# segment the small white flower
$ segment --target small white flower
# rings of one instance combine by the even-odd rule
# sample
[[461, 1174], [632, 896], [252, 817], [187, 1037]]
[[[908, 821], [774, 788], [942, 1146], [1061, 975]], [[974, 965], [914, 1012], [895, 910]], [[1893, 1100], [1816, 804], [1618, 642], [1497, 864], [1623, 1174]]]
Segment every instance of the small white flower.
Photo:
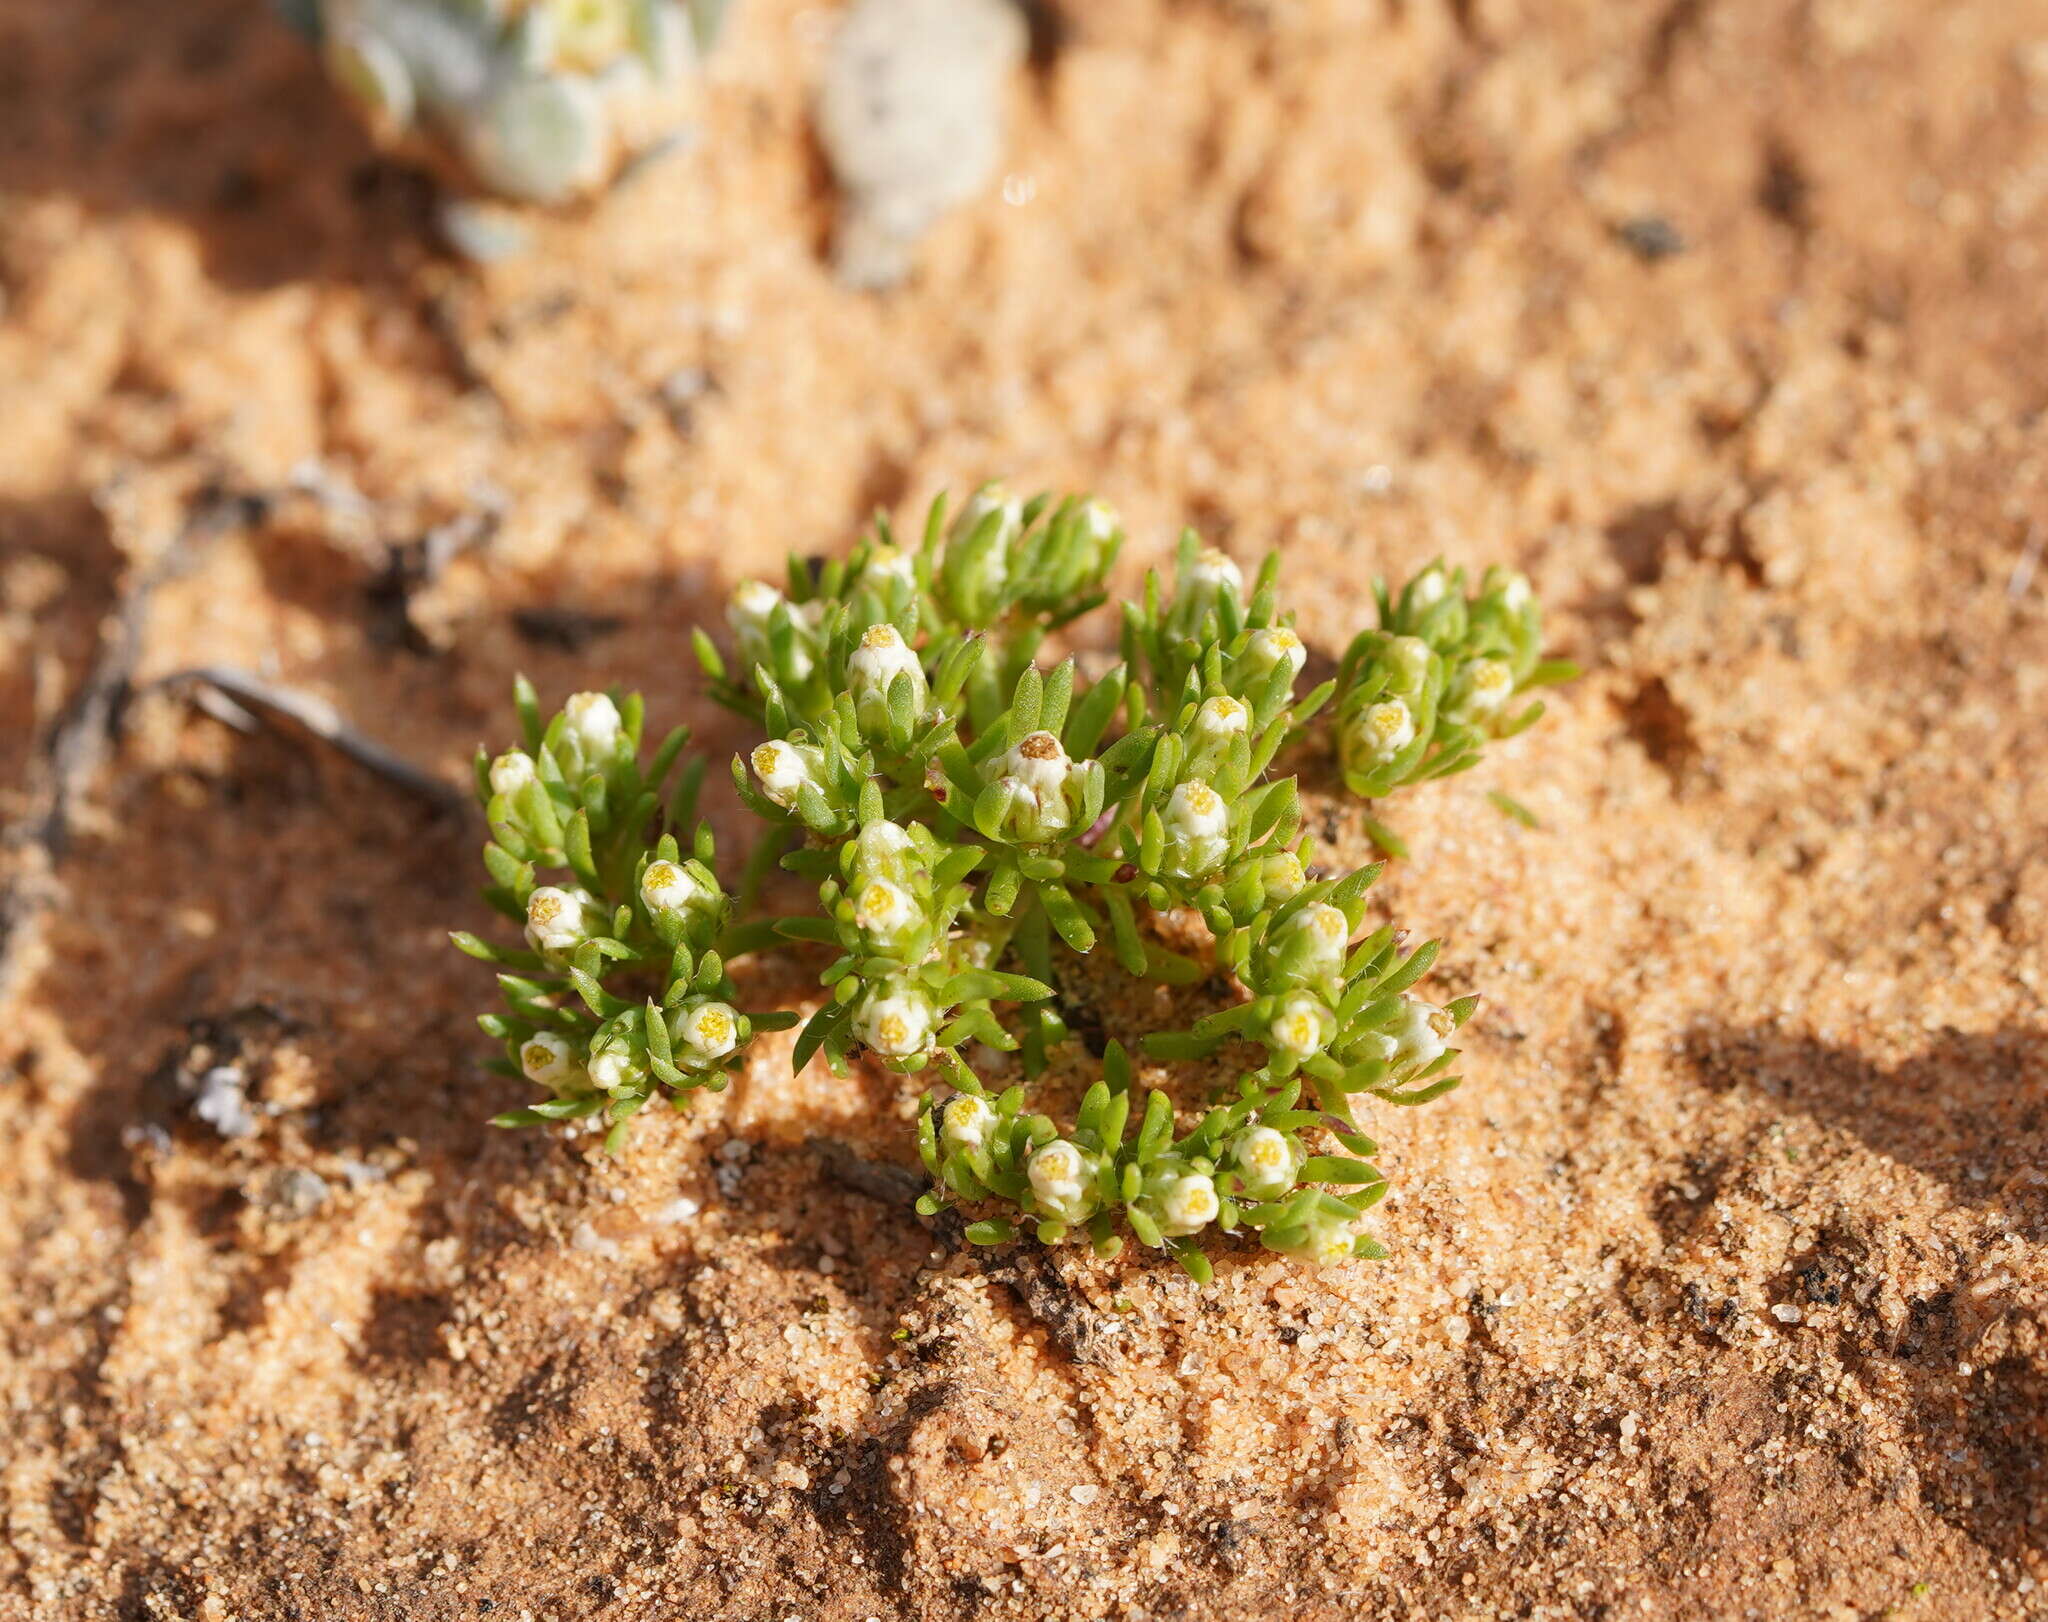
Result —
[[1027, 1164], [1027, 1175], [1039, 1205], [1051, 1215], [1071, 1222], [1085, 1216], [1088, 1202], [1090, 1169], [1086, 1159], [1077, 1146], [1064, 1140], [1055, 1140], [1034, 1150]]
[[678, 1040], [686, 1060], [696, 1068], [707, 1068], [732, 1052], [738, 1043], [738, 1022], [736, 1012], [724, 1002], [708, 1001], [697, 1005], [687, 1013], [681, 1023]]
[[1524, 613], [1532, 600], [1532, 588], [1526, 575], [1511, 571], [1505, 573], [1499, 584], [1501, 603], [1512, 614], [1518, 617]]
[[1192, 730], [1198, 742], [1211, 745], [1227, 742], [1246, 733], [1250, 724], [1250, 715], [1244, 704], [1229, 696], [1215, 696], [1203, 702], [1195, 717]]
[[489, 781], [494, 795], [514, 796], [527, 784], [537, 780], [537, 770], [533, 758], [522, 750], [512, 750], [498, 756], [489, 767]]
[[771, 740], [760, 745], [752, 752], [751, 763], [765, 796], [776, 805], [787, 808], [793, 805], [802, 787], [816, 784], [815, 773], [797, 747], [781, 740]]
[[[776, 609], [787, 601], [780, 591], [760, 580], [747, 580], [736, 588], [727, 606], [727, 620], [734, 633], [748, 675], [757, 665], [774, 664], [768, 630]], [[815, 628], [823, 603], [789, 604], [790, 615], [798, 635], [789, 650], [786, 669], [776, 670], [776, 674], [801, 683], [814, 669], [812, 654], [801, 632]]]
[[1390, 1032], [1392, 1048], [1388, 1056], [1391, 1074], [1405, 1079], [1420, 1073], [1442, 1056], [1456, 1027], [1449, 1011], [1414, 996], [1404, 996], [1399, 1021]]
[[1316, 998], [1306, 993], [1297, 993], [1287, 998], [1272, 1020], [1270, 1028], [1273, 1039], [1283, 1050], [1299, 1059], [1308, 1059], [1323, 1051], [1334, 1032], [1335, 1020], [1330, 1010]]
[[541, 952], [568, 952], [589, 936], [596, 924], [594, 899], [584, 890], [542, 886], [531, 892], [527, 909], [526, 935], [532, 945]]
[[[1001, 512], [1000, 532], [1005, 543], [1022, 522], [1022, 501], [1013, 495], [999, 482], [990, 482], [978, 488], [965, 505], [952, 526], [950, 538], [957, 542], [968, 538], [991, 512]], [[1000, 543], [995, 550], [997, 556], [1001, 555], [1002, 547]]]
[[959, 1094], [949, 1101], [941, 1113], [941, 1140], [948, 1149], [965, 1150], [984, 1146], [996, 1120], [996, 1113], [984, 1099], [970, 1094]]
[[[999, 484], [991, 483], [977, 490], [962, 509], [947, 533], [950, 548], [965, 544], [992, 511], [1000, 514], [994, 543], [983, 552], [974, 566], [976, 573], [971, 585], [975, 591], [989, 596], [1001, 591], [1008, 580], [1009, 548], [1022, 526], [1022, 503]], [[949, 588], [957, 591], [970, 583], [962, 578], [963, 564], [950, 555], [943, 566]]]
[[1505, 660], [1482, 658], [1472, 662], [1461, 673], [1455, 702], [1460, 714], [1484, 720], [1498, 714], [1512, 695], [1514, 688], [1513, 672]]
[[784, 600], [782, 593], [764, 581], [750, 579], [742, 582], [736, 587], [728, 603], [727, 614], [728, 623], [737, 634], [763, 633], [774, 608]]
[[923, 1052], [930, 1043], [936, 1015], [930, 995], [915, 986], [893, 991], [871, 990], [861, 1003], [852, 1023], [859, 1039], [885, 1057], [904, 1058]]
[[1304, 973], [1315, 978], [1341, 974], [1350, 936], [1350, 923], [1342, 910], [1328, 903], [1315, 903], [1289, 916], [1279, 931], [1282, 949], [1299, 962]]
[[1042, 800], [1059, 794], [1066, 784], [1072, 768], [1072, 763], [1059, 739], [1049, 731], [1037, 731], [1027, 735], [1000, 757], [1000, 775], [1020, 779]]
[[588, 1068], [591, 1083], [601, 1091], [613, 1092], [636, 1085], [641, 1078], [641, 1072], [633, 1062], [629, 1053], [618, 1049], [608, 1049], [591, 1057]]
[[1232, 1154], [1240, 1180], [1246, 1193], [1257, 1199], [1272, 1199], [1292, 1188], [1299, 1166], [1299, 1157], [1294, 1146], [1284, 1134], [1270, 1127], [1258, 1126], [1244, 1131], [1233, 1141]]
[[1254, 632], [1248, 643], [1245, 656], [1251, 668], [1262, 676], [1281, 663], [1288, 664], [1291, 676], [1298, 676], [1306, 663], [1307, 651], [1300, 637], [1289, 627], [1273, 627]]
[[1005, 785], [1011, 797], [1011, 808], [1026, 807], [1035, 812], [1035, 820], [1041, 831], [1051, 834], [1067, 827], [1072, 817], [1064, 791], [1076, 768], [1056, 736], [1048, 731], [1036, 731], [1025, 736], [992, 763], [991, 775]]
[[1298, 856], [1292, 851], [1280, 851], [1265, 857], [1261, 865], [1261, 881], [1264, 892], [1268, 898], [1283, 901], [1290, 899], [1307, 884], [1306, 873]]
[[1083, 504], [1080, 513], [1081, 523], [1090, 540], [1100, 544], [1110, 539], [1120, 527], [1120, 522], [1115, 511], [1100, 499], [1091, 498]]
[[895, 626], [883, 623], [866, 628], [860, 643], [848, 657], [846, 678], [848, 687], [857, 697], [870, 692], [886, 694], [898, 675], [910, 675], [916, 685], [922, 685], [923, 675], [921, 663]]
[[1352, 1224], [1335, 1224], [1316, 1234], [1307, 1260], [1317, 1266], [1328, 1266], [1352, 1259], [1355, 1253], [1356, 1231]]
[[563, 707], [568, 731], [577, 741], [587, 762], [601, 761], [613, 753], [621, 737], [622, 720], [616, 705], [607, 694], [599, 692], [580, 692], [570, 696]]
[[1361, 752], [1374, 764], [1389, 763], [1414, 740], [1416, 729], [1413, 714], [1403, 700], [1395, 698], [1372, 705], [1360, 716], [1353, 730], [1353, 738]]
[[1221, 796], [1205, 781], [1194, 777], [1179, 784], [1170, 796], [1162, 818], [1169, 846], [1169, 864], [1175, 876], [1189, 879], [1212, 870], [1227, 855], [1229, 812]]
[[914, 560], [911, 555], [892, 545], [882, 544], [873, 548], [867, 556], [862, 573], [862, 584], [899, 580], [907, 583], [915, 580]]
[[920, 920], [919, 909], [910, 895], [901, 887], [887, 880], [875, 879], [862, 887], [856, 900], [854, 921], [860, 929], [884, 941], [910, 931]]
[[645, 869], [641, 884], [641, 896], [648, 908], [655, 912], [689, 912], [717, 899], [716, 893], [681, 864], [665, 860], [656, 860]]
[[529, 1037], [520, 1048], [521, 1068], [528, 1079], [539, 1086], [556, 1087], [573, 1077], [579, 1068], [575, 1047], [559, 1034], [542, 1032]]
[[1223, 587], [1237, 594], [1242, 589], [1242, 574], [1236, 563], [1219, 548], [1209, 547], [1200, 553], [1188, 571], [1186, 581], [1189, 595], [1208, 596]]
[[1168, 1188], [1161, 1199], [1161, 1232], [1170, 1236], [1185, 1236], [1199, 1231], [1215, 1219], [1220, 1211], [1220, 1204], [1211, 1177], [1198, 1173], [1190, 1173], [1179, 1178]]
[[1170, 833], [1189, 840], [1209, 840], [1223, 836], [1228, 826], [1228, 809], [1223, 800], [1208, 783], [1199, 779], [1189, 779], [1176, 787], [1169, 799], [1164, 820]]

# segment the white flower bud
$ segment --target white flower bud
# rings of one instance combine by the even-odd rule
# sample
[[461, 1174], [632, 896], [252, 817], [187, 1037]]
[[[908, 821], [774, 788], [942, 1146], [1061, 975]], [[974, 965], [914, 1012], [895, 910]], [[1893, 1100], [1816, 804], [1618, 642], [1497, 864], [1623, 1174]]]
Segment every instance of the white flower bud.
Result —
[[1248, 732], [1250, 716], [1244, 704], [1229, 696], [1217, 696], [1204, 701], [1193, 720], [1192, 732], [1198, 743], [1212, 746], [1225, 743]]
[[1027, 735], [1001, 757], [1001, 775], [1020, 779], [1040, 798], [1057, 795], [1064, 786], [1071, 771], [1072, 763], [1059, 739], [1051, 732], [1037, 731]]
[[887, 941], [913, 930], [920, 921], [920, 911], [913, 899], [903, 888], [887, 880], [875, 878], [861, 888], [856, 899], [854, 918], [857, 927], [880, 940]]
[[1244, 1191], [1255, 1199], [1273, 1199], [1292, 1189], [1300, 1164], [1299, 1152], [1285, 1135], [1272, 1127], [1258, 1126], [1244, 1131], [1234, 1140], [1231, 1153]]
[[643, 1074], [627, 1052], [617, 1049], [608, 1049], [593, 1056], [589, 1062], [588, 1071], [592, 1084], [601, 1091], [614, 1092], [639, 1084]]
[[1055, 1140], [1034, 1150], [1027, 1164], [1027, 1176], [1040, 1207], [1051, 1215], [1067, 1221], [1081, 1220], [1087, 1213], [1091, 1172], [1086, 1158], [1077, 1146], [1064, 1140]]
[[1055, 735], [1046, 731], [1031, 732], [994, 761], [991, 774], [1010, 787], [1013, 806], [1023, 806], [1034, 812], [1039, 829], [1049, 834], [1066, 828], [1072, 818], [1064, 790], [1074, 771], [1074, 764]]
[[998, 578], [1006, 564], [1002, 551], [1022, 523], [1022, 501], [1009, 493], [1000, 482], [991, 482], [978, 488], [963, 507], [949, 531], [949, 540], [956, 544], [969, 538], [991, 512], [1000, 512], [1000, 542], [992, 551], [992, 560], [1004, 560], [997, 564]]
[[527, 784], [537, 780], [537, 770], [533, 758], [522, 750], [512, 750], [498, 756], [492, 763], [489, 770], [489, 781], [494, 795], [513, 796]]
[[590, 936], [599, 924], [595, 902], [585, 890], [543, 886], [532, 891], [528, 901], [526, 936], [535, 949], [544, 952], [569, 952]]
[[856, 837], [855, 866], [856, 872], [871, 873], [876, 869], [911, 854], [915, 848], [912, 838], [903, 827], [891, 821], [882, 820], [863, 825]]
[[1298, 676], [1306, 664], [1307, 651], [1301, 639], [1291, 628], [1273, 627], [1254, 632], [1246, 648], [1245, 657], [1251, 669], [1263, 677], [1282, 662], [1288, 665], [1291, 676]]
[[1393, 666], [1395, 673], [1394, 687], [1398, 692], [1408, 693], [1417, 691], [1426, 683], [1432, 654], [1429, 644], [1420, 638], [1412, 636], [1397, 636], [1390, 639], [1382, 651], [1382, 657]]
[[738, 1021], [734, 1010], [724, 1002], [708, 1001], [693, 1007], [684, 1015], [678, 1034], [679, 1055], [693, 1068], [708, 1068], [731, 1053], [738, 1044]]
[[[736, 587], [728, 603], [727, 616], [748, 674], [758, 665], [772, 664], [768, 627], [776, 609], [786, 601], [782, 593], [764, 581], [748, 580]], [[814, 667], [811, 653], [800, 635], [790, 650], [787, 670], [776, 672], [799, 682], [807, 678]], [[791, 617], [799, 629], [814, 627], [823, 604], [815, 602], [790, 606]]]
[[782, 593], [765, 581], [750, 579], [742, 582], [735, 588], [729, 600], [727, 611], [728, 624], [737, 632], [763, 629], [776, 606], [784, 600]]
[[1404, 996], [1398, 1022], [1388, 1034], [1392, 1044], [1388, 1057], [1390, 1072], [1396, 1077], [1407, 1079], [1420, 1073], [1442, 1056], [1456, 1027], [1449, 1011], [1414, 996]]
[[1091, 498], [1083, 504], [1080, 513], [1081, 523], [1089, 539], [1098, 544], [1108, 541], [1121, 526], [1116, 512], [1100, 499]]
[[570, 696], [564, 706], [568, 732], [576, 739], [587, 762], [601, 762], [613, 753], [621, 737], [622, 719], [614, 702], [607, 694], [599, 692], [580, 692]]
[[1201, 779], [1188, 779], [1176, 787], [1169, 799], [1162, 818], [1167, 836], [1169, 868], [1176, 877], [1193, 878], [1210, 871], [1228, 854], [1228, 807], [1212, 787]]
[[1299, 857], [1292, 851], [1280, 851], [1265, 857], [1261, 865], [1261, 884], [1267, 899], [1282, 901], [1290, 899], [1306, 885], [1307, 877]]
[[1335, 1031], [1335, 1018], [1331, 1011], [1315, 997], [1306, 993], [1297, 993], [1287, 998], [1273, 1018], [1270, 1027], [1272, 1038], [1283, 1050], [1298, 1059], [1308, 1059], [1323, 1051]]
[[1499, 587], [1501, 603], [1510, 613], [1519, 617], [1527, 610], [1532, 599], [1532, 589], [1527, 576], [1519, 572], [1507, 571], [1501, 577]]
[[996, 1121], [996, 1112], [984, 1099], [970, 1094], [959, 1094], [949, 1101], [941, 1113], [940, 1138], [945, 1147], [952, 1150], [976, 1149], [984, 1146]]
[[848, 657], [846, 676], [848, 689], [858, 698], [870, 694], [885, 695], [898, 675], [909, 675], [918, 691], [921, 709], [924, 678], [921, 663], [894, 625], [883, 623], [866, 628], [860, 643]]
[[1179, 1178], [1167, 1189], [1160, 1201], [1161, 1214], [1160, 1227], [1162, 1233], [1171, 1236], [1185, 1236], [1199, 1231], [1219, 1216], [1220, 1204], [1211, 1177], [1197, 1173], [1190, 1173]]
[[641, 897], [651, 912], [688, 912], [716, 902], [719, 893], [705, 884], [684, 866], [667, 860], [658, 860], [649, 864], [642, 876]]
[[556, 1088], [576, 1075], [580, 1067], [575, 1047], [565, 1037], [549, 1032], [541, 1032], [529, 1037], [520, 1048], [521, 1068], [528, 1079], [538, 1085]]
[[915, 564], [911, 555], [892, 545], [882, 544], [875, 547], [869, 552], [862, 570], [861, 583], [879, 586], [886, 582], [899, 580], [907, 583], [915, 581]]
[[764, 795], [773, 803], [784, 808], [792, 806], [803, 786], [816, 784], [816, 777], [810, 765], [796, 746], [780, 740], [771, 740], [760, 745], [752, 752], [751, 763]]
[[873, 989], [863, 999], [853, 1019], [854, 1033], [867, 1045], [886, 1057], [903, 1058], [921, 1053], [929, 1046], [937, 1014], [929, 994], [916, 986], [895, 990]]
[[1449, 580], [1445, 571], [1438, 565], [1432, 565], [1413, 581], [1409, 589], [1409, 602], [1417, 610], [1433, 606], [1444, 598], [1449, 589]]
[[1236, 594], [1242, 587], [1242, 574], [1236, 563], [1219, 548], [1210, 547], [1203, 550], [1189, 569], [1186, 578], [1187, 595], [1209, 596], [1224, 587]]
[[1371, 705], [1357, 719], [1352, 729], [1352, 741], [1360, 753], [1371, 763], [1383, 765], [1391, 761], [1414, 740], [1416, 729], [1413, 714], [1403, 700], [1396, 698]]

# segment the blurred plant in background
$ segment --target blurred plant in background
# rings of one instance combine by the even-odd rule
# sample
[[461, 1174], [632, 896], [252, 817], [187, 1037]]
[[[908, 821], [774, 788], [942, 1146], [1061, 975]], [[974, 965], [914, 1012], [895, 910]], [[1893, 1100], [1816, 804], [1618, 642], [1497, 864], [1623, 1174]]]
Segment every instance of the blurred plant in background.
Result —
[[[487, 899], [525, 928], [523, 949], [457, 936], [464, 949], [499, 964], [506, 1008], [483, 1022], [506, 1046], [498, 1067], [547, 1091], [503, 1125], [601, 1115], [613, 1146], [647, 1103], [720, 1088], [760, 1032], [797, 1024], [797, 1013], [741, 1010], [725, 964], [748, 951], [807, 946], [830, 958], [790, 1057], [798, 1070], [820, 1054], [837, 1074], [854, 1058], [939, 1080], [920, 1115], [919, 1148], [935, 1185], [920, 1207], [978, 1206], [968, 1237], [998, 1244], [1027, 1224], [1048, 1244], [1081, 1234], [1106, 1255], [1132, 1236], [1206, 1279], [1208, 1236], [1243, 1229], [1273, 1251], [1318, 1262], [1383, 1253], [1359, 1221], [1386, 1188], [1353, 1100], [1420, 1105], [1456, 1086], [1454, 1036], [1479, 999], [1432, 1003], [1414, 992], [1437, 953], [1365, 918], [1378, 866], [1317, 877], [1293, 777], [1272, 775], [1282, 753], [1328, 734], [1349, 788], [1368, 797], [1473, 765], [1486, 743], [1534, 723], [1541, 706], [1512, 707], [1518, 694], [1572, 672], [1538, 657], [1539, 618], [1525, 580], [1494, 570], [1468, 598], [1462, 575], [1433, 565], [1395, 595], [1379, 587], [1380, 629], [1360, 633], [1334, 680], [1297, 693], [1309, 655], [1277, 597], [1278, 558], [1268, 558], [1248, 587], [1236, 562], [1185, 534], [1169, 579], [1154, 571], [1122, 614], [1121, 659], [1088, 678], [1075, 657], [1042, 663], [1046, 641], [1103, 603], [1124, 532], [1095, 500], [1019, 499], [991, 485], [954, 514], [935, 502], [913, 551], [883, 521], [847, 558], [813, 565], [792, 556], [784, 583], [743, 582], [727, 607], [732, 659], [700, 628], [694, 648], [715, 696], [765, 735], [731, 770], [738, 796], [764, 827], [734, 899], [720, 886], [709, 830], [691, 826], [700, 767], [675, 771], [685, 739], [673, 733], [643, 762], [641, 700], [580, 692], [546, 724], [521, 683], [522, 745], [477, 762], [477, 790], [492, 829]], [[1174, 987], [1226, 983], [1231, 994], [1186, 1030], [1117, 1032], [1068, 1126], [1028, 1109], [1024, 1083], [991, 1095], [968, 1056], [1015, 1052], [1027, 1083], [1044, 1076], [1067, 1038], [1056, 959], [1103, 947], [1129, 975]], [[1168, 1091], [1140, 1088], [1132, 1050], [1158, 1061], [1234, 1060], [1238, 1078], [1187, 1122]], [[744, 916], [772, 863], [816, 886], [816, 909], [784, 918]], [[1197, 918], [1208, 938], [1192, 955], [1180, 948]], [[1310, 728], [1334, 697], [1334, 727]]]
[[377, 141], [396, 154], [425, 164], [461, 185], [519, 203], [557, 204], [592, 194], [613, 180], [624, 165], [676, 135], [690, 109], [697, 64], [719, 34], [728, 0], [280, 0], [288, 17], [319, 45], [331, 78], [361, 111]]

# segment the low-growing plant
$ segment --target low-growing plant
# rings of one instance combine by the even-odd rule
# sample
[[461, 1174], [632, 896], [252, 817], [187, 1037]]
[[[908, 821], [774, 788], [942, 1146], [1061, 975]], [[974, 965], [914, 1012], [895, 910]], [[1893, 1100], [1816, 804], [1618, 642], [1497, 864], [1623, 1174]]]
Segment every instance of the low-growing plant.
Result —
[[677, 134], [687, 110], [696, 61], [717, 34], [727, 0], [279, 0], [290, 18], [318, 42], [331, 77], [359, 108], [380, 144], [510, 200], [552, 205], [597, 191], [632, 157]]
[[[1268, 557], [1248, 588], [1234, 561], [1185, 534], [1169, 580], [1154, 571], [1122, 614], [1121, 659], [1086, 676], [1076, 656], [1042, 663], [1046, 640], [1102, 603], [1124, 532], [1098, 501], [1017, 500], [988, 486], [952, 516], [935, 501], [916, 550], [900, 547], [886, 520], [846, 558], [814, 565], [792, 557], [785, 584], [743, 583], [728, 605], [732, 658], [701, 628], [693, 644], [713, 694], [765, 735], [731, 770], [737, 796], [764, 826], [734, 898], [720, 885], [710, 831], [694, 819], [701, 764], [681, 765], [682, 731], [645, 751], [640, 697], [580, 692], [544, 725], [530, 686], [518, 685], [523, 745], [476, 763], [492, 904], [525, 927], [524, 950], [457, 935], [463, 949], [498, 964], [506, 1008], [482, 1022], [506, 1047], [496, 1067], [547, 1091], [499, 1124], [600, 1117], [615, 1148], [638, 1110], [723, 1086], [758, 1033], [798, 1023], [787, 1010], [743, 1011], [725, 965], [742, 953], [789, 946], [830, 956], [790, 1057], [937, 1077], [919, 1115], [918, 1147], [934, 1184], [919, 1208], [970, 1207], [969, 1239], [999, 1244], [1027, 1225], [1047, 1244], [1082, 1234], [1105, 1256], [1131, 1236], [1207, 1279], [1206, 1236], [1244, 1228], [1271, 1250], [1316, 1261], [1385, 1253], [1359, 1221], [1388, 1188], [1354, 1114], [1357, 1099], [1416, 1106], [1457, 1086], [1453, 1037], [1479, 999], [1431, 1003], [1414, 991], [1438, 949], [1365, 924], [1377, 866], [1316, 877], [1294, 778], [1273, 773], [1334, 698], [1333, 746], [1347, 786], [1367, 797], [1472, 766], [1486, 743], [1533, 724], [1541, 705], [1510, 708], [1516, 695], [1573, 673], [1538, 656], [1539, 614], [1523, 578], [1494, 569], [1468, 597], [1462, 573], [1433, 564], [1395, 595], [1377, 586], [1380, 626], [1358, 635], [1334, 680], [1297, 692], [1309, 655], [1277, 597], [1278, 558]], [[1028, 1087], [1068, 1038], [1056, 960], [1100, 948], [1132, 976], [1184, 988], [1220, 975], [1241, 992], [1182, 1031], [1121, 1032], [1068, 1124], [1027, 1109]], [[1250, 1055], [1223, 1097], [1187, 1112], [1162, 1088], [1140, 1094], [1132, 1050], [1166, 1062]], [[746, 917], [773, 863], [816, 887], [817, 909], [795, 917]], [[992, 1094], [968, 1055], [1015, 1052], [1024, 1080]]]

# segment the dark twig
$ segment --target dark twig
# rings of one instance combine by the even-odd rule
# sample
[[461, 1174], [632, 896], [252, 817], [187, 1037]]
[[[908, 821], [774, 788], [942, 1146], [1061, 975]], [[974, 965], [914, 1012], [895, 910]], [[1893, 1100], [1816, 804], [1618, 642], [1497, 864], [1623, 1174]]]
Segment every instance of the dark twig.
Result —
[[241, 669], [208, 665], [175, 672], [154, 685], [165, 688], [193, 688], [215, 696], [210, 704], [203, 695], [194, 699], [222, 720], [246, 730], [258, 723], [301, 730], [381, 778], [439, 810], [459, 814], [469, 806], [469, 796], [354, 729], [328, 702], [309, 694], [268, 683]]
[[212, 488], [202, 496], [164, 550], [138, 573], [121, 595], [116, 612], [106, 621], [95, 658], [67, 707], [51, 726], [32, 767], [29, 809], [0, 839], [13, 870], [0, 893], [0, 1006], [13, 994], [47, 915], [63, 894], [55, 870], [68, 845], [74, 807], [99, 773], [128, 693], [149, 607], [157, 589], [190, 567], [201, 549], [227, 532], [259, 522], [271, 504], [267, 496]]

